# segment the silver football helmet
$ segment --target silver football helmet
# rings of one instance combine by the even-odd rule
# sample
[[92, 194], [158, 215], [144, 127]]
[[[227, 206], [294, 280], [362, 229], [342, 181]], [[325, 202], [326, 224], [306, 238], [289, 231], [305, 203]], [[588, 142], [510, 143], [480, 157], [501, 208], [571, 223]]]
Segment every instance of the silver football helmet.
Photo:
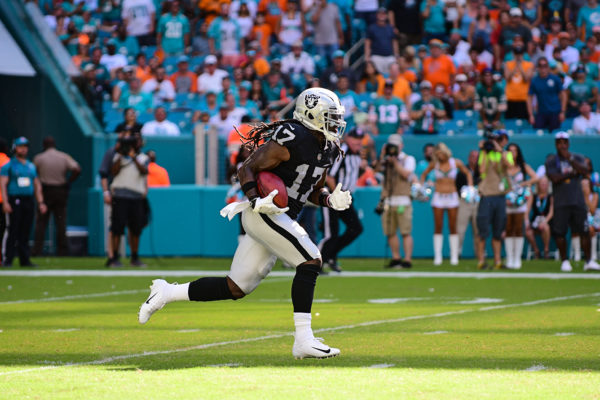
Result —
[[344, 119], [345, 109], [336, 94], [329, 90], [322, 88], [310, 88], [303, 91], [297, 98], [293, 117], [309, 129], [315, 130], [323, 133], [327, 140], [335, 142], [339, 142], [344, 132], [346, 125]]

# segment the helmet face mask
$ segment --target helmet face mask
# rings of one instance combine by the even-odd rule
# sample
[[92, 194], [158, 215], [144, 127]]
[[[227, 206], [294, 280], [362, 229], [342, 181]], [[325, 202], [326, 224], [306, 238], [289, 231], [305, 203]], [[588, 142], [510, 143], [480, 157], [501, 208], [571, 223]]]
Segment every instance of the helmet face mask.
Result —
[[328, 141], [339, 142], [344, 132], [346, 125], [344, 119], [345, 109], [337, 96], [332, 92], [326, 89], [320, 88], [311, 88], [302, 92], [298, 97], [295, 110], [293, 116], [307, 128], [321, 132]]

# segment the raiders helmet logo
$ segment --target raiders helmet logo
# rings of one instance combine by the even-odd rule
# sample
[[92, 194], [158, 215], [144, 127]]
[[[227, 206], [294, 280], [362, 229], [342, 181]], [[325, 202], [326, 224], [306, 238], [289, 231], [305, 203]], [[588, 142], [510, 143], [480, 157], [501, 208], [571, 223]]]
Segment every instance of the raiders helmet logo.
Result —
[[318, 102], [320, 97], [318, 95], [314, 94], [307, 94], [305, 98], [305, 104], [308, 109], [312, 109], [316, 106]]

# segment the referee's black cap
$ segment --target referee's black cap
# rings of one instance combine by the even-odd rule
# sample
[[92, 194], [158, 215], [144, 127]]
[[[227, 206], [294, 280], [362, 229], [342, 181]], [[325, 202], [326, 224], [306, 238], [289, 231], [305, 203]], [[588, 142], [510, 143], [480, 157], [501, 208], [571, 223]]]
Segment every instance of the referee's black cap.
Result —
[[360, 139], [364, 138], [365, 134], [365, 131], [361, 128], [357, 127], [353, 127], [348, 133], [347, 136]]

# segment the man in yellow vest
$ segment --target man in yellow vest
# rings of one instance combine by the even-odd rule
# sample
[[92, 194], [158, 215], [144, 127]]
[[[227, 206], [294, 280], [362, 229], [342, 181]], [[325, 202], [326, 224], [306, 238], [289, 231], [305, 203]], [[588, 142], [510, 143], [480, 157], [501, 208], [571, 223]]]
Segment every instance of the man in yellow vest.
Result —
[[492, 243], [494, 258], [494, 269], [504, 269], [501, 257], [502, 236], [506, 223], [506, 195], [510, 190], [510, 183], [507, 177], [507, 168], [514, 163], [512, 154], [504, 150], [503, 143], [508, 141], [504, 129], [488, 136], [481, 146], [478, 162], [481, 179], [479, 184], [480, 200], [477, 217], [477, 225], [480, 239], [478, 243], [479, 249], [478, 269], [486, 269], [485, 252], [486, 240], [490, 233], [491, 224]]

